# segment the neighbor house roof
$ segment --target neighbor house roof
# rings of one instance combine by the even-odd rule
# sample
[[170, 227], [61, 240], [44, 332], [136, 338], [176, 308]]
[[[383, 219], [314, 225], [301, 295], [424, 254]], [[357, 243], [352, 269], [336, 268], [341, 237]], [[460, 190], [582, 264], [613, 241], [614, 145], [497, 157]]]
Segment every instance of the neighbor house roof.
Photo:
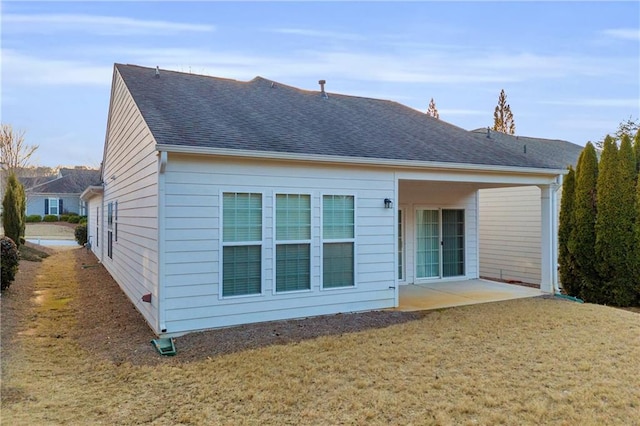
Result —
[[53, 179], [26, 189], [32, 193], [55, 194], [81, 194], [88, 186], [97, 185], [101, 182], [100, 170], [73, 168], [75, 169], [61, 168], [59, 176]]
[[564, 140], [537, 138], [511, 135], [487, 129], [482, 128], [471, 131], [473, 135], [478, 138], [490, 141], [503, 149], [514, 149], [519, 150], [531, 157], [537, 157], [547, 162], [553, 167], [559, 169], [567, 168], [569, 165], [576, 166], [578, 158], [584, 147], [575, 144]]
[[456, 163], [478, 165], [556, 169], [557, 163], [553, 159], [532, 155], [514, 147], [477, 137], [468, 131], [396, 102], [362, 97], [303, 90], [259, 77], [246, 82], [165, 70], [160, 70], [158, 79], [154, 68], [117, 64], [115, 68], [122, 78], [159, 146], [194, 147], [204, 151], [235, 150], [349, 158], [363, 158], [418, 162]]

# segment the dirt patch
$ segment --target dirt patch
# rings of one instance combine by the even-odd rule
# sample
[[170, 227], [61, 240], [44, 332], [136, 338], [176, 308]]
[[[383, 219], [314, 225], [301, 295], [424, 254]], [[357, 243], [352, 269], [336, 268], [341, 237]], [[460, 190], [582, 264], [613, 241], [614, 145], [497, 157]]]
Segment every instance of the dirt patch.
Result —
[[79, 249], [74, 252], [80, 286], [77, 300], [71, 304], [77, 312], [79, 323], [84, 325], [78, 329], [75, 336], [82, 347], [96, 355], [116, 363], [129, 362], [135, 365], [155, 365], [159, 363], [176, 363], [197, 361], [220, 355], [273, 345], [280, 345], [325, 336], [338, 335], [370, 329], [381, 328], [422, 318], [425, 313], [387, 311], [369, 312], [323, 316], [303, 319], [252, 324], [189, 334], [175, 339], [180, 356], [169, 358], [160, 356], [149, 342], [156, 337], [140, 314], [103, 267], [97, 263], [95, 256], [87, 250]]

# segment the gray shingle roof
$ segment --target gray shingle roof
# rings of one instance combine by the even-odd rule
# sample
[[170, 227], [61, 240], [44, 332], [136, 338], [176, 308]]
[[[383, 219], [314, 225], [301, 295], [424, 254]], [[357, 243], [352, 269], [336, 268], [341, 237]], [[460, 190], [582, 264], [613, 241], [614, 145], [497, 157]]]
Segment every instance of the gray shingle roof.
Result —
[[60, 170], [60, 176], [43, 183], [41, 183], [26, 189], [33, 193], [50, 194], [81, 194], [88, 186], [97, 185], [101, 182], [100, 170], [90, 169], [68, 169], [64, 168]]
[[131, 65], [115, 64], [118, 70], [158, 144], [212, 148], [265, 151], [269, 152], [411, 161], [423, 161], [521, 167], [558, 168], [554, 159], [524, 153], [476, 136], [468, 131], [432, 117], [396, 102], [330, 93], [327, 100], [317, 91], [307, 91], [257, 77], [247, 82], [162, 70], [159, 78], [155, 78], [155, 69]]
[[584, 147], [575, 144], [564, 140], [536, 138], [530, 137], [510, 135], [485, 129], [476, 129], [471, 132], [477, 138], [490, 140], [502, 149], [515, 151], [526, 152], [528, 156], [537, 157], [558, 169], [564, 169], [571, 165], [575, 167], [577, 163], [579, 156]]

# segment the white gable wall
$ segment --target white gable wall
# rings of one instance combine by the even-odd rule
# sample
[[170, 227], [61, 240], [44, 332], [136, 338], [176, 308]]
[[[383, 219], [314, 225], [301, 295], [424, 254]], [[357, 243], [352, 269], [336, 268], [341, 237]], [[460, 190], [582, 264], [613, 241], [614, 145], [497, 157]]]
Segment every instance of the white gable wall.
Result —
[[536, 186], [488, 189], [481, 190], [479, 199], [480, 213], [480, 275], [485, 277], [526, 282], [526, 283], [541, 284], [541, 199], [540, 189]]
[[[384, 209], [384, 198], [395, 199], [395, 184], [393, 171], [266, 162], [246, 161], [227, 159], [217, 160], [170, 154], [164, 181], [165, 196], [163, 206], [166, 217], [163, 245], [165, 249], [164, 300], [167, 334], [253, 322], [392, 307], [395, 303], [395, 209]], [[221, 299], [220, 295], [221, 197], [223, 192], [255, 192], [263, 194], [263, 295]], [[275, 294], [274, 247], [274, 203], [276, 193], [310, 194], [312, 206], [312, 264], [311, 291]], [[354, 195], [356, 207], [356, 288], [321, 289], [321, 220], [321, 198], [330, 194]]]
[[[105, 267], [149, 323], [154, 330], [158, 331], [158, 215], [158, 157], [155, 147], [155, 141], [119, 75], [116, 71], [112, 92], [105, 154], [103, 166], [104, 196], [100, 219], [101, 227], [100, 244], [101, 258]], [[108, 257], [108, 203], [114, 203], [113, 247], [112, 258]], [[142, 302], [142, 295], [152, 293], [152, 303]], [[115, 233], [115, 205], [117, 201], [117, 241]]]

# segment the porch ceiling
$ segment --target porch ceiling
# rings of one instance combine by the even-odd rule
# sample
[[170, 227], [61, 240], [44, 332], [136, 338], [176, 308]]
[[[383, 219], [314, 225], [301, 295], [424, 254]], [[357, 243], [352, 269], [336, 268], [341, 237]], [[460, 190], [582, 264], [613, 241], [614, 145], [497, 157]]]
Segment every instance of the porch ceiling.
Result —
[[399, 286], [399, 307], [395, 310], [404, 311], [414, 311], [435, 309], [466, 305], [540, 296], [546, 294], [538, 289], [522, 286], [502, 283], [479, 279], [428, 283], [404, 285]]

